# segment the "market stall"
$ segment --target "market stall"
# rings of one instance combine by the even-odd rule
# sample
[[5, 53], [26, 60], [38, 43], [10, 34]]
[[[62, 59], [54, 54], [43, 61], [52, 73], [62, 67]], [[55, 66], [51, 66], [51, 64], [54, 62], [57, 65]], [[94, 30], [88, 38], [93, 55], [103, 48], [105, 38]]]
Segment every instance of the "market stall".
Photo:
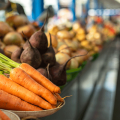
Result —
[[[33, 7], [32, 14], [34, 16], [32, 22], [24, 13], [24, 15], [17, 12], [17, 6], [18, 4], [10, 2], [11, 8], [15, 9], [11, 12], [6, 14], [4, 21], [0, 21], [0, 102], [3, 104], [0, 104], [0, 108], [5, 114], [5, 111], [11, 111], [17, 115], [18, 115], [18, 118], [25, 119], [56, 120], [83, 120], [96, 119], [101, 117], [103, 112], [98, 111], [104, 106], [102, 109], [102, 111], [109, 109], [105, 115], [106, 119], [112, 118], [112, 114], [116, 112], [116, 103], [114, 109], [114, 102], [115, 96], [116, 82], [118, 66], [119, 58], [118, 60], [119, 52], [119, 36], [120, 32], [119, 27], [119, 23], [114, 20], [105, 19], [101, 16], [96, 15], [92, 16], [88, 8], [89, 0], [86, 4], [86, 9], [85, 16], [81, 19], [85, 21], [82, 21], [75, 16], [75, 0], [71, 0], [73, 4], [69, 4], [71, 8], [65, 8], [58, 12], [58, 18], [56, 15], [50, 5], [45, 11], [43, 8], [43, 1], [34, 0], [32, 3]], [[110, 82], [110, 76], [113, 79]], [[110, 100], [108, 104], [106, 102]], [[37, 16], [39, 15], [43, 17]]]

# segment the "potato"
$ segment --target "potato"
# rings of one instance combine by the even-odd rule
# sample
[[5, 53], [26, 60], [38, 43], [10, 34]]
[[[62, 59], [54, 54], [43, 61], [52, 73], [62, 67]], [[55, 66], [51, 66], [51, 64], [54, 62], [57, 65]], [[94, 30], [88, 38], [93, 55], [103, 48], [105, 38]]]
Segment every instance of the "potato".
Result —
[[79, 65], [78, 61], [74, 58], [72, 60], [71, 58], [70, 69], [74, 69], [79, 67]]
[[11, 32], [7, 33], [3, 39], [3, 42], [7, 45], [16, 45], [20, 46], [23, 42], [23, 38], [22, 37], [19, 33], [15, 32]]
[[[65, 64], [68, 59], [70, 59], [70, 56], [64, 53], [59, 53], [61, 52], [57, 53], [55, 56], [56, 58], [56, 62], [58, 62], [60, 64]], [[66, 67], [67, 68], [69, 68], [70, 64], [70, 61], [69, 61]]]
[[16, 45], [7, 45], [9, 46], [5, 46], [4, 51], [4, 53], [7, 57], [11, 58], [12, 52], [13, 52], [17, 49], [20, 48]]
[[[25, 36], [27, 36], [28, 38], [30, 38], [32, 34], [36, 32], [36, 30], [33, 25], [30, 24], [18, 28], [17, 30], [17, 32], [21, 34], [22, 37], [24, 38], [24, 36], [23, 33], [25, 34]], [[22, 33], [22, 32], [24, 32]]]

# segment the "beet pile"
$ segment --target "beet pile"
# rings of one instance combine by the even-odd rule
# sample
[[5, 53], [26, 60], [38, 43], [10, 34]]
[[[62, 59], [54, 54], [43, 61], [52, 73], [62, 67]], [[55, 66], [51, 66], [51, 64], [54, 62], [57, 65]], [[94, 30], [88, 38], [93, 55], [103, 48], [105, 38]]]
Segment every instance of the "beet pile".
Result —
[[63, 83], [62, 81], [61, 84], [59, 80], [58, 81], [58, 82], [54, 80], [54, 76], [50, 75], [50, 71], [49, 71], [55, 64], [56, 66], [55, 52], [52, 46], [51, 35], [52, 34], [48, 34], [50, 35], [50, 45], [48, 48], [48, 42], [46, 34], [44, 32], [44, 24], [43, 26], [40, 30], [36, 32], [28, 39], [27, 37], [23, 32], [23, 36], [27, 39], [26, 40], [25, 44], [22, 47], [22, 48], [17, 49], [12, 53], [11, 58], [13, 60], [16, 62], [21, 63], [27, 63], [29, 64], [36, 69], [42, 74], [48, 78], [52, 81], [57, 85], [59, 86], [60, 85], [64, 85], [66, 82], [66, 78]]
[[50, 45], [48, 48], [48, 40], [46, 34], [44, 32], [44, 24], [42, 28], [36, 32], [28, 39], [26, 35], [23, 32], [24, 37], [26, 38], [26, 42], [25, 43], [22, 47], [22, 48], [17, 49], [12, 53], [11, 58], [13, 60], [16, 62], [21, 63], [27, 63], [36, 69], [42, 74], [49, 79], [55, 84], [58, 86], [60, 86], [65, 85], [67, 80], [66, 69], [67, 64], [73, 57], [66, 61], [66, 63], [62, 65], [56, 62], [55, 52], [53, 47], [52, 45], [51, 34], [49, 34], [50, 38]]

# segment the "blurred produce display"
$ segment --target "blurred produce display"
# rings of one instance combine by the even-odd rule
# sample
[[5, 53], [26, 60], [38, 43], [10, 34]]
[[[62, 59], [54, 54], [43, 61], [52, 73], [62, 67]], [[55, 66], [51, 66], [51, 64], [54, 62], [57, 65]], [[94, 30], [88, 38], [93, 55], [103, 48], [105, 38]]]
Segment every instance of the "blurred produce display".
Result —
[[[108, 21], [102, 21], [101, 23], [96, 21], [94, 24], [87, 28], [87, 29], [80, 24], [80, 20], [73, 23], [67, 20], [62, 20], [62, 22], [56, 22], [59, 24], [53, 24], [51, 25], [50, 26], [48, 22], [48, 28], [45, 32], [44, 29], [44, 25], [40, 28], [37, 22], [36, 21], [32, 22], [28, 21], [28, 20], [25, 16], [21, 15], [15, 15], [7, 17], [5, 22], [0, 22], [0, 37], [1, 53], [4, 53], [6, 56], [19, 63], [27, 63], [36, 69], [42, 74], [52, 81], [55, 85], [62, 86], [66, 84], [66, 82], [71, 80], [81, 71], [83, 67], [81, 66], [85, 65], [86, 61], [97, 58], [97, 57], [102, 49], [104, 44], [114, 39], [116, 35], [119, 31], [117, 25], [115, 26], [112, 22]], [[70, 77], [70, 73], [74, 73], [73, 74], [74, 77]]]
[[[67, 20], [60, 20], [52, 25], [48, 23], [46, 29], [46, 24], [47, 18], [43, 25], [41, 28], [36, 21], [30, 22], [26, 16], [20, 15], [13, 15], [8, 17], [7, 17], [5, 21], [3, 22], [0, 21], [0, 80], [1, 78], [0, 87], [0, 91], [1, 97], [0, 101], [3, 103], [0, 107], [0, 109], [14, 110], [23, 111], [36, 111], [49, 110], [53, 111], [50, 115], [58, 111], [65, 103], [63, 99], [66, 97], [61, 98], [60, 94], [62, 89], [79, 74], [82, 69], [84, 68], [88, 61], [92, 61], [96, 60], [105, 44], [115, 39], [116, 35], [120, 33], [119, 27], [111, 22], [107, 20], [108, 21], [98, 21], [98, 19], [94, 18], [94, 22], [89, 22], [83, 27], [79, 20], [73, 23]], [[16, 103], [18, 106], [10, 106], [11, 104], [13, 105], [12, 101], [8, 101], [7, 96], [12, 99], [16, 99]], [[7, 107], [4, 103], [8, 103]], [[20, 103], [24, 106], [19, 106]], [[28, 107], [23, 108], [27, 105]], [[9, 88], [9, 84], [11, 85]]]

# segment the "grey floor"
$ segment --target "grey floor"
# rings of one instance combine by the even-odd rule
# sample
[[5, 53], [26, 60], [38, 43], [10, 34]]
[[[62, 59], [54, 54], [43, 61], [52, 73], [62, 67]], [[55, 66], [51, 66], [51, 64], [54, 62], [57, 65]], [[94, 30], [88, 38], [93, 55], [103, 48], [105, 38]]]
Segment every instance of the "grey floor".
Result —
[[112, 120], [112, 118], [113, 108], [115, 95], [116, 87], [117, 74], [118, 68], [119, 64], [118, 66], [119, 61], [118, 56], [118, 51], [114, 51], [114, 53], [111, 57], [109, 61], [107, 62], [105, 67], [102, 72], [101, 76], [100, 76], [98, 84], [97, 84], [95, 92], [89, 106], [87, 111], [83, 120]]

